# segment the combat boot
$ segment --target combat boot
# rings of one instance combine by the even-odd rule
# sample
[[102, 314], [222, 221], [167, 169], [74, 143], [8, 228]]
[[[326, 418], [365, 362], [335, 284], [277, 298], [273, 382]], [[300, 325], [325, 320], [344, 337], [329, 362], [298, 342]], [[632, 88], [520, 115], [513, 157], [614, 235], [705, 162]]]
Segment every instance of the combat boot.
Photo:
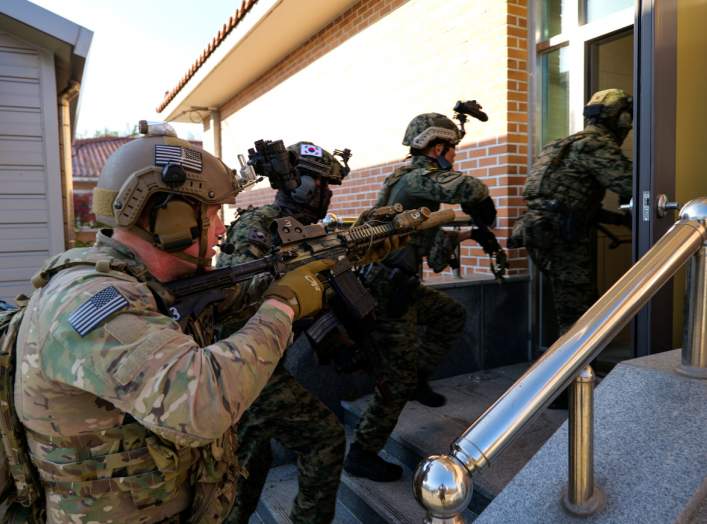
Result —
[[363, 449], [357, 442], [352, 443], [345, 461], [344, 470], [350, 475], [356, 477], [364, 477], [377, 482], [391, 482], [400, 479], [402, 475], [402, 468], [400, 465], [385, 461], [377, 453]]
[[426, 378], [419, 378], [416, 389], [413, 395], [412, 399], [417, 401], [426, 406], [434, 408], [444, 406], [446, 403], [446, 397], [432, 390]]

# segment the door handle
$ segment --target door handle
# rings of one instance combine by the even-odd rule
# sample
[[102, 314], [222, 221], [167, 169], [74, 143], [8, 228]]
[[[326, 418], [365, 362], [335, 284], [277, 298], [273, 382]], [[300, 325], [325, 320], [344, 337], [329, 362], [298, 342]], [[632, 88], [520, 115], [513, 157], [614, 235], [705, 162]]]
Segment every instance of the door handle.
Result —
[[669, 201], [667, 195], [663, 194], [659, 194], [657, 197], [657, 202], [656, 206], [657, 210], [657, 214], [660, 219], [668, 215], [668, 211], [673, 211], [678, 210], [680, 206], [679, 202]]

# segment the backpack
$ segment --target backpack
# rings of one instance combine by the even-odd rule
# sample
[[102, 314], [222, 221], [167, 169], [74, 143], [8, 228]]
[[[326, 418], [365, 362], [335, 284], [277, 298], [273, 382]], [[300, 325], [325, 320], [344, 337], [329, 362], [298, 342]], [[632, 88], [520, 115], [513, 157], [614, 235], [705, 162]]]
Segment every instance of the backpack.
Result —
[[44, 522], [44, 510], [43, 491], [39, 482], [37, 473], [31, 461], [23, 428], [16, 414], [14, 398], [14, 378], [17, 337], [28, 299], [20, 294], [17, 300], [19, 307], [12, 306], [0, 300], [0, 435], [2, 443], [0, 447], [0, 521], [12, 523], [28, 522], [32, 524]]
[[569, 136], [553, 141], [544, 146], [541, 152], [533, 163], [523, 191], [523, 197], [527, 200], [531, 200], [539, 198], [552, 198], [552, 193], [554, 189], [546, 187], [551, 174], [555, 172], [561, 165], [568, 154], [571, 147], [574, 143], [589, 136], [591, 133], [583, 132], [579, 132]]

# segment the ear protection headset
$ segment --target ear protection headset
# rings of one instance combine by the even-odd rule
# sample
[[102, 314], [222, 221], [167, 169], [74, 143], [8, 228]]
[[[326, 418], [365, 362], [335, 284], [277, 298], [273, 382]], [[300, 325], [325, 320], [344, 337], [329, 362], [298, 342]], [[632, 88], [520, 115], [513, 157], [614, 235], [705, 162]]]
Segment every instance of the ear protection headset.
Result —
[[148, 232], [153, 236], [154, 242], [160, 249], [169, 252], [180, 251], [190, 246], [199, 236], [200, 229], [194, 207], [189, 203], [170, 194], [165, 194], [162, 201], [155, 204], [150, 210]]
[[[153, 243], [162, 250], [172, 253], [180, 258], [200, 264], [208, 249], [206, 235], [209, 225], [209, 221], [206, 214], [206, 206], [199, 203], [192, 203], [171, 193], [162, 193], [156, 197], [157, 201], [150, 208], [148, 218], [148, 232]], [[162, 181], [170, 187], [178, 187], [186, 181], [186, 174], [182, 166], [174, 164], [167, 164], [162, 168], [161, 177]], [[197, 258], [178, 252], [192, 245], [197, 239], [200, 243], [200, 254]]]

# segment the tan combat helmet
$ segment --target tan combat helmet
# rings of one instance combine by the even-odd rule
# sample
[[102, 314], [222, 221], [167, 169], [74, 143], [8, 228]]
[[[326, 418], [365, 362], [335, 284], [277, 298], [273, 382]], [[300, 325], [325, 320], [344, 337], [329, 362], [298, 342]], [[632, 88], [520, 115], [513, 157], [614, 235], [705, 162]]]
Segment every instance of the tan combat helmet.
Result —
[[585, 106], [584, 116], [588, 118], [594, 117], [601, 119], [609, 119], [617, 116], [624, 111], [632, 113], [633, 103], [633, 98], [623, 90], [615, 88], [595, 92]]
[[[239, 187], [234, 172], [216, 157], [177, 137], [171, 127], [165, 124], [150, 124], [140, 121], [140, 132], [145, 135], [122, 146], [107, 160], [93, 193], [93, 209], [98, 221], [111, 227], [129, 229], [162, 249], [201, 266], [206, 265], [208, 221], [207, 205], [234, 203]], [[189, 246], [198, 238], [200, 243], [199, 258], [176, 252]], [[143, 215], [148, 219], [139, 220]]]
[[461, 140], [461, 134], [456, 124], [450, 118], [438, 113], [425, 113], [415, 116], [408, 125], [403, 139], [402, 144], [417, 149], [422, 149], [436, 139], [443, 140], [455, 145]]

